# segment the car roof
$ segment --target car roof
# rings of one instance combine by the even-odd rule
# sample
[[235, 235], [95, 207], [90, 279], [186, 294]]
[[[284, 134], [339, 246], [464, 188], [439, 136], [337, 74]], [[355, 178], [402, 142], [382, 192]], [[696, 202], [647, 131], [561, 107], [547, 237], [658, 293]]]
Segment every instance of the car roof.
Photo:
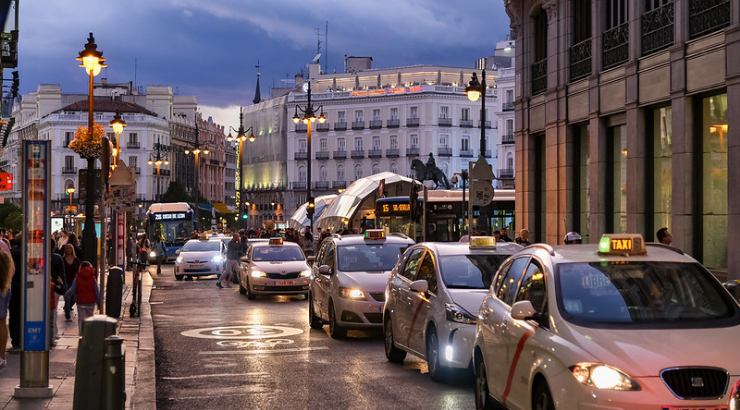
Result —
[[370, 244], [377, 243], [391, 243], [410, 244], [414, 244], [414, 241], [410, 238], [404, 235], [398, 234], [389, 234], [383, 239], [374, 240], [370, 239], [366, 240], [364, 234], [356, 234], [342, 235], [336, 234], [326, 238], [333, 240], [337, 245], [358, 244], [366, 243]]
[[266, 241], [262, 241], [256, 242], [251, 246], [256, 247], [295, 247], [302, 248], [298, 244], [294, 242], [284, 241], [282, 245], [270, 245], [268, 240], [264, 240]]
[[598, 244], [585, 244], [563, 245], [552, 246], [541, 244], [533, 244], [523, 249], [520, 254], [548, 254], [553, 264], [581, 262], [622, 261], [632, 261], [636, 262], [655, 261], [671, 262], [698, 263], [695, 259], [676, 248], [656, 243], [646, 243], [646, 255], [603, 255], [598, 253]]
[[433, 250], [438, 256], [477, 254], [493, 254], [512, 255], [524, 248], [516, 243], [504, 242], [496, 242], [496, 249], [481, 247], [483, 248], [471, 248], [468, 242], [424, 242], [419, 245], [423, 245]]

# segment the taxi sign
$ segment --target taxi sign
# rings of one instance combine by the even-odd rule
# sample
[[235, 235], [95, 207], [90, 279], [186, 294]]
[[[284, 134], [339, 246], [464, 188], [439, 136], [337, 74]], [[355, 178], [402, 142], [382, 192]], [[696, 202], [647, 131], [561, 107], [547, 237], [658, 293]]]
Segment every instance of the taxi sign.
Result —
[[477, 248], [496, 249], [496, 241], [495, 237], [491, 236], [471, 236], [469, 242], [469, 248]]
[[386, 239], [385, 229], [368, 229], [365, 232], [364, 240], [382, 240]]
[[269, 238], [269, 245], [280, 246], [284, 245], [283, 244], [283, 238], [281, 237], [273, 237]]
[[198, 239], [201, 240], [208, 240], [208, 237], [206, 233], [202, 233], [200, 234]]
[[604, 234], [601, 239], [598, 246], [598, 253], [601, 255], [646, 255], [646, 250], [644, 240], [641, 234]]

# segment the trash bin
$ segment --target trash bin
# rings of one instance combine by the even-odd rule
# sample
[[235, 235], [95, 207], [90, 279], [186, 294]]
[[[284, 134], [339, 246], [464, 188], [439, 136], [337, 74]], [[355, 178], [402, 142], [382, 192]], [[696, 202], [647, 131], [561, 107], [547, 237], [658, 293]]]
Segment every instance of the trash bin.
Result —
[[75, 380], [73, 409], [76, 410], [104, 408], [104, 398], [101, 392], [103, 385], [105, 346], [105, 338], [116, 334], [118, 320], [102, 315], [96, 315], [85, 320], [83, 327], [83, 333], [78, 346]]
[[119, 267], [115, 266], [109, 268], [109, 271], [106, 284], [105, 312], [109, 317], [116, 318], [120, 318], [121, 314], [123, 289], [124, 271]]

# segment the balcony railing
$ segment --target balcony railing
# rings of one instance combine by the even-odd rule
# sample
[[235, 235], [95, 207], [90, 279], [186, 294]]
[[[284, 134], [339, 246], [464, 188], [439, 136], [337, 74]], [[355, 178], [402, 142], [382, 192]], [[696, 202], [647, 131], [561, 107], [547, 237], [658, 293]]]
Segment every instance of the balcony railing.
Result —
[[485, 150], [484, 155], [487, 158], [491, 158], [491, 150]]
[[651, 53], [671, 46], [674, 42], [674, 2], [667, 3], [643, 14], [641, 19], [642, 35], [642, 55], [646, 55]]
[[347, 183], [346, 185], [346, 181], [333, 181], [332, 184], [332, 188], [335, 189], [346, 189]]
[[329, 188], [329, 182], [327, 181], [315, 181], [313, 184], [313, 188], [319, 190], [328, 190]]
[[[162, 177], [166, 176], [170, 176], [170, 170], [166, 169], [160, 169], [159, 171], [159, 176]], [[158, 174], [156, 167], [153, 168], [153, 174], [151, 175], [157, 176]]]
[[382, 149], [372, 149], [368, 151], [368, 157], [371, 158], [378, 158], [382, 157]]
[[138, 141], [128, 141], [127, 144], [127, 148], [132, 149], [139, 149], [140, 147], [140, 142]]
[[460, 120], [460, 122], [459, 126], [461, 127], [472, 128], [474, 123], [474, 121], [469, 119], [464, 119], [466, 120]]
[[[486, 120], [485, 123], [485, 128], [490, 129], [492, 128], [491, 122], [490, 120]], [[479, 122], [479, 128], [481, 125], [480, 120]]]
[[386, 121], [386, 127], [389, 128], [398, 128], [400, 125], [400, 121], [397, 119], [390, 119]]
[[438, 125], [441, 126], [451, 126], [452, 124], [452, 119], [450, 118], [445, 118], [441, 117], [439, 118], [438, 119]]
[[546, 58], [532, 64], [531, 69], [531, 77], [532, 95], [536, 95], [545, 91], [547, 87], [547, 60]]
[[378, 129], [382, 128], [382, 120], [371, 120], [369, 124], [369, 128], [372, 129]]
[[570, 64], [570, 80], [575, 81], [586, 77], [590, 75], [592, 70], [591, 66], [592, 56], [592, 42], [590, 38], [571, 46], [569, 54]]
[[289, 185], [291, 185], [291, 189], [296, 190], [305, 190], [307, 189], [307, 185], [306, 182], [293, 182]]
[[306, 133], [308, 128], [308, 125], [303, 123], [304, 122], [299, 122], [295, 124], [295, 132], [298, 133]]
[[345, 122], [336, 122], [334, 125], [334, 130], [337, 131], [345, 131], [347, 128], [347, 123]]
[[627, 22], [604, 32], [602, 37], [603, 49], [602, 59], [603, 61], [603, 68], [606, 69], [616, 66], [625, 62], [628, 60], [629, 32], [629, 26]]
[[730, 0], [689, 0], [689, 35], [691, 39], [719, 30], [729, 25], [731, 21], [731, 11]]
[[441, 156], [452, 156], [452, 148], [448, 147], [439, 147], [438, 150], [438, 155]]
[[329, 151], [317, 151], [315, 155], [317, 160], [328, 160], [329, 158]]
[[135, 167], [135, 172], [136, 174], [140, 174], [141, 172], [141, 168], [139, 167]]
[[352, 150], [351, 153], [351, 158], [356, 159], [360, 159], [365, 157], [365, 151], [363, 150]]
[[333, 152], [333, 158], [336, 159], [346, 159], [347, 155], [347, 154], [346, 150], [338, 150]]
[[515, 143], [515, 140], [513, 132], [512, 134], [506, 134], [502, 135], [502, 144], [511, 144]]
[[399, 157], [399, 149], [395, 148], [397, 149], [386, 149], [386, 157]]
[[62, 168], [62, 174], [76, 174], [77, 172], [77, 167], [68, 167], [66, 166]]
[[514, 169], [499, 169], [498, 172], [498, 178], [505, 179], [503, 178], [509, 179], [514, 178]]
[[415, 156], [419, 156], [419, 148], [417, 147], [409, 147], [411, 148], [406, 148], [406, 156], [408, 157]]
[[418, 127], [420, 124], [420, 119], [418, 118], [408, 118], [406, 122], [406, 126], [409, 127]]
[[306, 160], [308, 157], [308, 153], [305, 151], [297, 151], [299, 152], [295, 152], [294, 160]]
[[365, 128], [365, 122], [363, 121], [353, 121], [352, 124], [352, 129], [355, 130], [361, 130]]
[[322, 123], [317, 124], [316, 129], [319, 132], [328, 132], [330, 129], [330, 124], [325, 122], [326, 123], [320, 124]]
[[473, 150], [460, 150], [460, 157], [473, 157]]
[[502, 105], [502, 111], [514, 111], [515, 107], [513, 102], [503, 102]]

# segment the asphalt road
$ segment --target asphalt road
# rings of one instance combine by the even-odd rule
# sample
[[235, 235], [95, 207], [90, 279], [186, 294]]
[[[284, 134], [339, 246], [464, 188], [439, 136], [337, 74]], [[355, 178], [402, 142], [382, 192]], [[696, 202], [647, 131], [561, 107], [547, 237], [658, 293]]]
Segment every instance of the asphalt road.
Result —
[[436, 383], [429, 378], [425, 361], [408, 356], [403, 365], [388, 363], [384, 353], [382, 331], [350, 331], [346, 340], [334, 340], [328, 336], [328, 325], [322, 330], [312, 330], [308, 325], [308, 304], [302, 296], [258, 296], [254, 302], [239, 294], [237, 285], [224, 289], [217, 289], [215, 277], [178, 282], [173, 278], [173, 265], [165, 265], [160, 276], [155, 275], [151, 299], [156, 348], [157, 404], [160, 409], [474, 409], [473, 379], [464, 373], [452, 374], [447, 383]]

